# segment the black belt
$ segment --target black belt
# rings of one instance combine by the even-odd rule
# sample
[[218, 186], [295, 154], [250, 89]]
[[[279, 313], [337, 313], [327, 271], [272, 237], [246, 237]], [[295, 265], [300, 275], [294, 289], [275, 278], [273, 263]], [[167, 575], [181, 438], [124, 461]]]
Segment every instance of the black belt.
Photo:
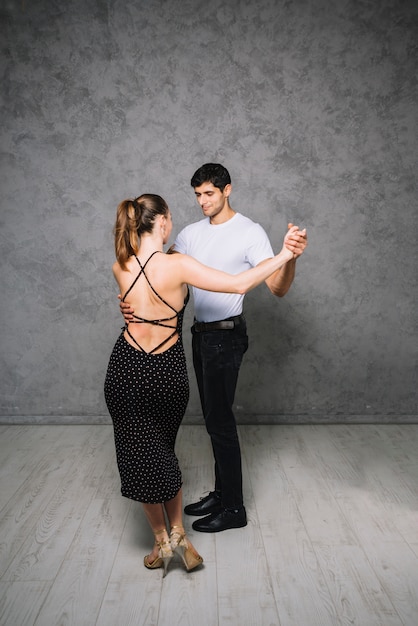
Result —
[[231, 330], [245, 321], [244, 315], [239, 315], [227, 319], [218, 321], [210, 322], [195, 322], [192, 328], [193, 331], [198, 333], [202, 332], [206, 332], [220, 330]]

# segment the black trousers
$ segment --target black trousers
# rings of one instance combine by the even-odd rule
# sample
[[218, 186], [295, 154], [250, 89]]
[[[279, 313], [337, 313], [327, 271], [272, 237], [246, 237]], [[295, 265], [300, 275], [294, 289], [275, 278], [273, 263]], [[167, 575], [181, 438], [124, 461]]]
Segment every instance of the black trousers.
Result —
[[248, 338], [245, 320], [242, 316], [240, 321], [232, 330], [213, 330], [202, 332], [196, 332], [192, 329], [193, 361], [206, 428], [211, 440], [215, 462], [215, 490], [220, 492], [223, 508], [238, 508], [243, 506], [241, 454], [233, 405], [240, 366], [244, 355], [248, 347]]

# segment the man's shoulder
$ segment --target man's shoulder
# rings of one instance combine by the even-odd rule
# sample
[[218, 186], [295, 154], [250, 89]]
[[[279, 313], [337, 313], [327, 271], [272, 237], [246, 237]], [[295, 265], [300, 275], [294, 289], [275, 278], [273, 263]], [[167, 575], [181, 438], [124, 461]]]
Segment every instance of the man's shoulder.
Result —
[[256, 224], [256, 222], [247, 216], [241, 213], [237, 212], [236, 213], [236, 219], [243, 224], [247, 225], [248, 226]]
[[252, 232], [257, 231], [264, 232], [263, 227], [259, 223], [248, 217], [242, 214], [237, 212], [236, 215], [236, 226], [243, 230], [248, 232]]
[[173, 246], [176, 251], [188, 254], [192, 252], [192, 247], [198, 243], [204, 235], [205, 230], [208, 226], [208, 219], [203, 219], [185, 226], [177, 235]]
[[179, 235], [187, 234], [197, 230], [200, 230], [205, 228], [209, 226], [209, 222], [208, 218], [204, 218], [202, 219], [187, 225], [180, 231]]

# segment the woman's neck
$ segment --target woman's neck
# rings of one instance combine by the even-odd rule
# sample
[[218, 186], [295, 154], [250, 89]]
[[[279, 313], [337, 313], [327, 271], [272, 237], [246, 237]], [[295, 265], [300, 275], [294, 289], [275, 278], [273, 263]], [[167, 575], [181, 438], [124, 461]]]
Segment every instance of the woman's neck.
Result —
[[161, 235], [155, 235], [152, 233], [147, 233], [142, 235], [139, 242], [139, 246], [137, 256], [147, 257], [151, 254], [156, 251], [163, 251], [163, 241]]

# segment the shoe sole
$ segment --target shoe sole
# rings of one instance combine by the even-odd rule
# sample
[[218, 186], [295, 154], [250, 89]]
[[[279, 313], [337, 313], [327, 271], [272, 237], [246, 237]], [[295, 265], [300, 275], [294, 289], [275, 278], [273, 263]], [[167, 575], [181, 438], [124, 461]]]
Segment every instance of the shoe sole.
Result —
[[247, 526], [248, 522], [247, 522], [232, 526], [228, 526], [227, 528], [215, 529], [205, 528], [207, 529], [196, 527], [194, 523], [192, 524], [192, 528], [197, 531], [199, 532], [214, 533], [218, 532], [222, 532], [226, 530], [231, 530], [244, 527]]

